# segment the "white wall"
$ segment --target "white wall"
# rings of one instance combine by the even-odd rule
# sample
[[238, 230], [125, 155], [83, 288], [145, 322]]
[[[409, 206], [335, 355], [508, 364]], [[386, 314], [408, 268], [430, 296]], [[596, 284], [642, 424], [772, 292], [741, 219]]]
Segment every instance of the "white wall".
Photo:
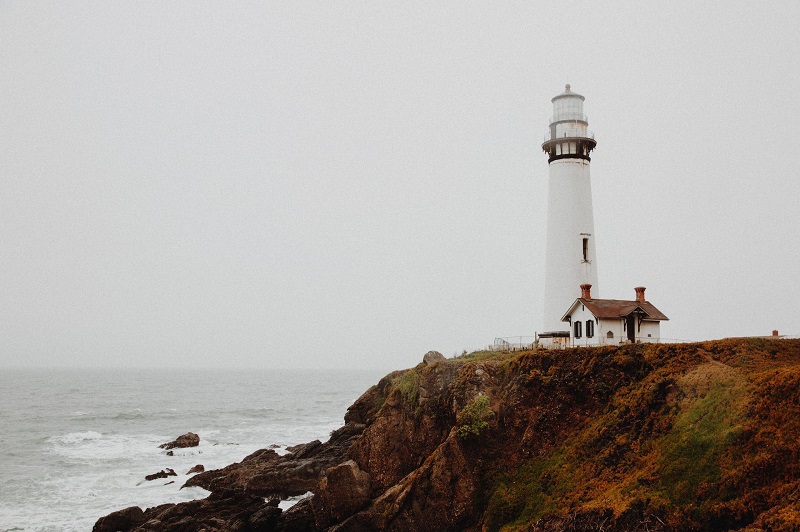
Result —
[[637, 331], [636, 336], [637, 342], [639, 341], [643, 343], [652, 343], [660, 341], [660, 322], [655, 322], [643, 321], [639, 330]]
[[[576, 310], [572, 315], [572, 324], [564, 323], [570, 327], [570, 339], [573, 346], [590, 346], [601, 345], [602, 339], [600, 336], [600, 326], [593, 315], [580, 303]], [[579, 320], [582, 324], [582, 333], [581, 338], [575, 338], [575, 330], [574, 323]], [[594, 322], [594, 333], [592, 338], [587, 336], [587, 321]]]
[[[599, 341], [601, 345], [615, 345], [628, 342], [627, 330], [625, 326], [625, 320], [621, 318], [619, 319], [610, 319], [600, 320], [600, 330]], [[647, 343], [655, 343], [660, 341], [660, 322], [656, 321], [642, 321], [639, 326], [637, 318], [635, 325], [637, 329], [635, 333], [636, 342]], [[608, 338], [606, 334], [610, 331], [614, 334], [614, 338]]]
[[[572, 315], [572, 325], [577, 321], [582, 321], [582, 338], [574, 338], [575, 331], [574, 326], [564, 322], [564, 327], [570, 326], [570, 345], [577, 346], [616, 345], [629, 342], [624, 318], [596, 320], [594, 334], [591, 338], [586, 335], [587, 328], [585, 323], [589, 320], [595, 320], [594, 316], [580, 303]], [[636, 334], [636, 342], [647, 343], [655, 343], [660, 341], [660, 321], [642, 321], [639, 326], [637, 318], [635, 325], [637, 327]], [[613, 338], [606, 337], [609, 331], [613, 333]]]
[[[595, 239], [589, 162], [582, 159], [562, 159], [550, 162], [549, 169], [547, 241], [545, 275], [544, 318], [542, 331], [566, 330], [566, 324], [560, 321], [561, 316], [581, 294], [580, 284], [591, 283], [593, 295], [599, 294], [595, 247]], [[583, 237], [589, 238], [588, 262], [583, 261]]]
[[[603, 345], [615, 345], [627, 341], [627, 334], [624, 328], [624, 320], [620, 318], [620, 319], [611, 320], [611, 319], [600, 320], [600, 343]], [[613, 338], [608, 338], [607, 335], [610, 330], [613, 334]]]

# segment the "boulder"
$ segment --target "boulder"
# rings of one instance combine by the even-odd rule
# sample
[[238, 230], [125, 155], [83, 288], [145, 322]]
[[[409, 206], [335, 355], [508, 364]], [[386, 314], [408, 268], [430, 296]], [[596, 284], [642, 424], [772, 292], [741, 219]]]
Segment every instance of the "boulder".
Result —
[[370, 500], [370, 475], [360, 469], [357, 463], [351, 459], [327, 469], [324, 477], [320, 480], [316, 495], [311, 500], [318, 528], [323, 529], [350, 516], [365, 506]]
[[95, 524], [93, 528], [93, 532], [107, 532], [128, 531], [145, 523], [146, 519], [144, 511], [139, 506], [133, 506], [112, 513], [99, 519]]
[[166, 449], [195, 447], [199, 445], [200, 439], [198, 435], [191, 432], [185, 434], [180, 436], [171, 442], [165, 443], [159, 446], [159, 448]]
[[205, 471], [204, 467], [202, 464], [198, 464], [194, 466], [186, 473], [187, 475], [195, 473], [201, 473]]
[[292, 454], [295, 459], [306, 457], [312, 455], [313, 451], [322, 445], [321, 440], [315, 440], [308, 443], [285, 447]]
[[426, 365], [430, 365], [440, 361], [447, 360], [440, 352], [434, 351], [429, 351], [423, 356], [423, 361]]
[[170, 468], [166, 468], [166, 469], [156, 473], [145, 476], [145, 479], [149, 481], [162, 478], [166, 478], [170, 476], [177, 476], [177, 474], [174, 470]]

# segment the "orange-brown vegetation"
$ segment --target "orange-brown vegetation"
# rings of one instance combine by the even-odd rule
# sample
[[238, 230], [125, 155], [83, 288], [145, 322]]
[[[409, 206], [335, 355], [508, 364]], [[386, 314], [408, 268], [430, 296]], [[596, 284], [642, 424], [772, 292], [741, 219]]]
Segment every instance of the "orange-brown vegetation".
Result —
[[[493, 486], [483, 519], [486, 529], [527, 530], [534, 523], [572, 516], [604, 517], [607, 528], [634, 529], [633, 522], [647, 520], [649, 529], [704, 530], [800, 530], [798, 499], [800, 432], [800, 342], [763, 339], [739, 339], [679, 345], [644, 345], [574, 350], [564, 353], [529, 353], [515, 359], [513, 373], [525, 378], [524, 391], [507, 390], [519, 405], [503, 417], [512, 431], [503, 435], [513, 442], [519, 434], [519, 446], [506, 444], [507, 468], [492, 472]], [[531, 415], [519, 419], [520, 402]]]
[[[435, 521], [439, 529], [528, 530], [800, 530], [800, 340], [734, 339], [690, 344], [633, 345], [510, 354], [478, 353], [428, 366], [421, 365], [394, 379], [394, 387], [384, 383], [381, 406], [350, 453], [362, 469], [373, 475], [374, 496], [379, 499], [348, 523], [400, 530]], [[494, 415], [480, 417], [488, 426], [465, 440], [462, 420], [477, 397], [484, 397]], [[453, 485], [452, 476], [469, 479], [470, 486]], [[445, 497], [450, 507], [421, 502]], [[448, 471], [447, 482], [437, 478], [436, 471]], [[392, 489], [405, 493], [401, 500], [391, 497]], [[411, 393], [409, 382], [420, 389]], [[436, 453], [446, 447], [450, 454]]]

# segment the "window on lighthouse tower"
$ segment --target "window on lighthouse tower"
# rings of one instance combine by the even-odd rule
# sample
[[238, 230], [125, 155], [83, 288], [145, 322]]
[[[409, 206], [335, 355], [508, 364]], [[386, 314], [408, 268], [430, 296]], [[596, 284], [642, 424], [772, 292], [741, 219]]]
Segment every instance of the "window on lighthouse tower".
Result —
[[584, 237], [583, 240], [582, 250], [583, 252], [583, 262], [588, 262], [588, 244], [589, 246], [588, 238]]

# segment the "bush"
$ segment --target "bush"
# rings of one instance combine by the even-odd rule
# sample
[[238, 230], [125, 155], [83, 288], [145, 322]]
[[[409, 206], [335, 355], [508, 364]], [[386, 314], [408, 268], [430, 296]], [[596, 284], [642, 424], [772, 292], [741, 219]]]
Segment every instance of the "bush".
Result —
[[473, 399], [471, 403], [464, 407], [457, 415], [456, 421], [458, 425], [457, 432], [458, 436], [465, 439], [471, 435], [477, 436], [481, 434], [489, 425], [487, 420], [492, 418], [494, 414], [490, 408], [488, 396], [483, 395], [478, 395]]
[[400, 391], [401, 395], [408, 405], [413, 406], [417, 403], [419, 392], [419, 376], [416, 371], [417, 370], [412, 369], [403, 374], [398, 380], [397, 387]]

